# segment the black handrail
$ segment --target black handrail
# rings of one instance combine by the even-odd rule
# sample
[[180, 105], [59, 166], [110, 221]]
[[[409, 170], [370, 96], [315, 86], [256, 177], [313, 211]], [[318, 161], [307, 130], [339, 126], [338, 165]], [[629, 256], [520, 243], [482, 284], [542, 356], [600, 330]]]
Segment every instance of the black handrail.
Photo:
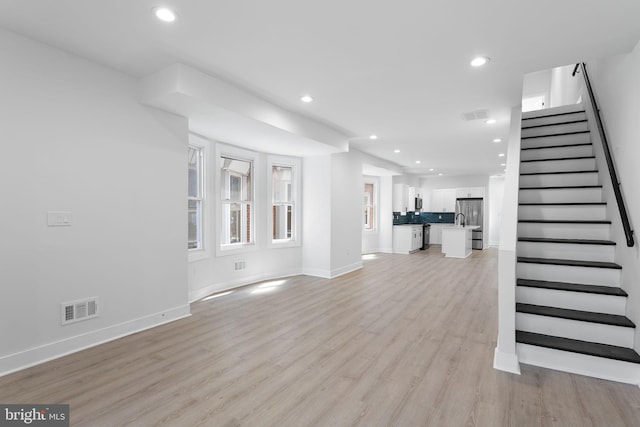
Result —
[[611, 179], [614, 192], [618, 206], [625, 235], [628, 247], [634, 247], [634, 241], [633, 232], [625, 206], [619, 182], [617, 175], [613, 158], [605, 133], [599, 109], [596, 102], [595, 97], [586, 68], [586, 64], [583, 62], [578, 64], [582, 73], [594, 113], [598, 130], [602, 144], [606, 161]]

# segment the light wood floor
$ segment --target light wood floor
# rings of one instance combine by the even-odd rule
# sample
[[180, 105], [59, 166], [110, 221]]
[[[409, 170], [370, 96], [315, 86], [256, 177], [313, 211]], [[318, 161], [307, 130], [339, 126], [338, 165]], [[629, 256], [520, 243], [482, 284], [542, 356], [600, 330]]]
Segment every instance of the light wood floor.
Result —
[[640, 388], [522, 365], [521, 377], [493, 370], [492, 363], [497, 327], [497, 250], [474, 251], [469, 259], [444, 259], [436, 247], [411, 255], [379, 254], [365, 261], [363, 269], [332, 280], [301, 276], [290, 278], [278, 286], [251, 285], [226, 296], [193, 304], [191, 317], [0, 378], [0, 403], [69, 403], [72, 425], [101, 426], [199, 426], [475, 426], [640, 426]]

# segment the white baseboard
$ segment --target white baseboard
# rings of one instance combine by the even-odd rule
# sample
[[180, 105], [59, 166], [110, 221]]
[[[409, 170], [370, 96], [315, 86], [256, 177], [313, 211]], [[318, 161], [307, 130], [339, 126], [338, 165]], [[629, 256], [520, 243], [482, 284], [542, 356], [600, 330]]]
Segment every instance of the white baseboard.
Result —
[[271, 280], [299, 275], [304, 273], [300, 271], [290, 271], [292, 272], [278, 273], [264, 273], [243, 277], [238, 279], [215, 283], [209, 285], [189, 292], [188, 297], [191, 303], [212, 294], [222, 292], [240, 287], [267, 280]]
[[190, 306], [187, 304], [111, 326], [71, 337], [8, 355], [0, 358], [0, 376], [2, 376], [55, 359], [135, 333], [190, 316]]
[[322, 269], [304, 269], [302, 274], [311, 276], [324, 278], [331, 279], [351, 272], [362, 268], [363, 266], [362, 260], [357, 262], [337, 269], [330, 270]]
[[362, 268], [363, 266], [362, 260], [359, 260], [359, 261], [350, 265], [345, 266], [331, 271], [331, 277], [329, 278], [336, 278], [336, 277], [344, 275]]

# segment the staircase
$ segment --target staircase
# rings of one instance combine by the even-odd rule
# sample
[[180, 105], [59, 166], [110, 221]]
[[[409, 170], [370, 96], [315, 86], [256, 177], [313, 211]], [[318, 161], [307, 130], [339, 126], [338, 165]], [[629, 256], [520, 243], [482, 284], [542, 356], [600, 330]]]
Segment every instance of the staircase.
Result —
[[633, 350], [635, 325], [625, 314], [627, 295], [619, 286], [622, 267], [614, 261], [615, 242], [610, 240], [611, 223], [608, 219], [586, 117], [582, 104], [524, 113], [522, 123], [516, 283], [516, 348], [519, 362], [618, 381], [636, 383], [640, 382], [640, 355]]

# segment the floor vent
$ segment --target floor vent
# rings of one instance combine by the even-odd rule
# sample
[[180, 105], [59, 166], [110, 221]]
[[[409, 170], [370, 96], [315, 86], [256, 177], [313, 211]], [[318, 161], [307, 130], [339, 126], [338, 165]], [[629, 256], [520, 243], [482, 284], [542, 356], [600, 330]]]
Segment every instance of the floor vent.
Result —
[[62, 325], [92, 318], [98, 316], [98, 298], [92, 298], [84, 300], [63, 303], [61, 306], [61, 323]]
[[246, 267], [246, 261], [244, 260], [237, 260], [235, 261], [234, 262], [234, 271], [244, 270]]

